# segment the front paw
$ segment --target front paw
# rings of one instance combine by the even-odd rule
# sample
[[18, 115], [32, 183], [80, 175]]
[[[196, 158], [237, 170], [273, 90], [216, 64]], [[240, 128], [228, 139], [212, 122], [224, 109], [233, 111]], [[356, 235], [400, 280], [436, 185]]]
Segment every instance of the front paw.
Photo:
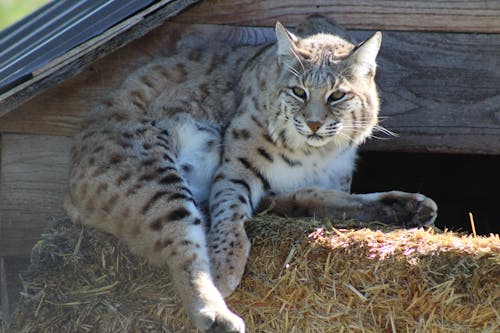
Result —
[[241, 280], [250, 249], [250, 242], [242, 225], [232, 224], [226, 231], [219, 228], [213, 232], [209, 231], [209, 245], [212, 277], [217, 288], [221, 294], [225, 297], [229, 296], [236, 288]]
[[437, 216], [437, 212], [438, 208], [436, 203], [431, 199], [421, 194], [396, 191], [390, 191], [392, 192], [383, 193], [377, 202], [379, 206], [377, 208], [378, 212], [381, 216], [381, 221], [393, 224], [399, 224], [408, 227], [416, 227], [433, 224]]
[[200, 311], [195, 319], [198, 327], [202, 329], [203, 332], [210, 333], [245, 333], [245, 325], [243, 320], [239, 317], [230, 311], [225, 307], [221, 307], [223, 308], [215, 309], [207, 308]]

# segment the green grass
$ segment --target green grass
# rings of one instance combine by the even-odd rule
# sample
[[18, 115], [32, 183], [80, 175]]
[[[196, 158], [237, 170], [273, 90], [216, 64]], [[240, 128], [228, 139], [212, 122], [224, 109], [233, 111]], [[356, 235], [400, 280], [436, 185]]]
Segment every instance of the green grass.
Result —
[[50, 0], [0, 0], [0, 30], [1, 30], [19, 20], [43, 5]]

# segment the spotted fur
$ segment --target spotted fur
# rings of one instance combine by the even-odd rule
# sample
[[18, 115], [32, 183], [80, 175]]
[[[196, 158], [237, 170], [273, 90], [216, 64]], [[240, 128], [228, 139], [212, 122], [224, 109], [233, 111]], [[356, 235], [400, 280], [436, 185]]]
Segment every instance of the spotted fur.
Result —
[[196, 327], [207, 332], [244, 332], [244, 322], [226, 307], [223, 298], [234, 290], [241, 279], [250, 247], [243, 225], [263, 203], [273, 201], [276, 213], [297, 215], [310, 214], [380, 220], [418, 225], [434, 221], [436, 213], [435, 203], [421, 195], [395, 192], [360, 195], [348, 194], [358, 145], [370, 136], [377, 122], [379, 102], [374, 79], [376, 68], [375, 59], [382, 40], [378, 32], [358, 47], [335, 35], [322, 33], [299, 39], [278, 23], [276, 27], [277, 43], [269, 46], [233, 48], [221, 45], [198, 49], [182, 50], [172, 56], [155, 60], [131, 75], [111, 98], [93, 111], [75, 140], [68, 194], [65, 199], [65, 206], [73, 221], [83, 223], [113, 234], [129, 245], [130, 249], [153, 263], [168, 265], [186, 310]]

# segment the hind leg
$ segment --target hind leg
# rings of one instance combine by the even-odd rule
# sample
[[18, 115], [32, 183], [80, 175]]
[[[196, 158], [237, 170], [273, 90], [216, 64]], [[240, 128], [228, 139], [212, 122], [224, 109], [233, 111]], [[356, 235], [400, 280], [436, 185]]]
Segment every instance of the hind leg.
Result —
[[[203, 199], [203, 192], [195, 187], [199, 184], [182, 167], [187, 161], [182, 149], [190, 144], [183, 141], [186, 135], [176, 129], [184, 128], [192, 139], [198, 134], [195, 124], [189, 117], [177, 123], [178, 119], [163, 122], [149, 121], [140, 123], [134, 122], [103, 134], [97, 133], [80, 142], [80, 147], [87, 147], [90, 151], [80, 159], [75, 156], [71, 173], [70, 188], [65, 204], [72, 219], [113, 234], [129, 246], [133, 252], [146, 258], [152, 263], [168, 266], [173, 280], [184, 307], [196, 327], [206, 332], [244, 332], [244, 322], [229, 310], [212, 280], [206, 240], [206, 225], [198, 201]], [[106, 146], [98, 146], [106, 141]]]

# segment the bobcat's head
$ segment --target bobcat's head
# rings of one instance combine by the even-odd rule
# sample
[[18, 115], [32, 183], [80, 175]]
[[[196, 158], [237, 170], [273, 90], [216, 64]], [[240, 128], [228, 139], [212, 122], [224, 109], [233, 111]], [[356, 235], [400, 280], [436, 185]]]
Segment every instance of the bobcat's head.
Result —
[[280, 69], [277, 81], [278, 95], [273, 106], [276, 112], [274, 118], [270, 122], [270, 131], [276, 133], [279, 127], [284, 127], [289, 142], [294, 146], [308, 145], [318, 147], [333, 143], [338, 146], [357, 145], [364, 141], [371, 133], [378, 120], [379, 103], [377, 91], [374, 79], [376, 68], [375, 60], [381, 43], [381, 33], [377, 32], [362, 44], [356, 46], [337, 36], [323, 33], [304, 38], [299, 38], [288, 31], [278, 22], [276, 28], [278, 65]]

